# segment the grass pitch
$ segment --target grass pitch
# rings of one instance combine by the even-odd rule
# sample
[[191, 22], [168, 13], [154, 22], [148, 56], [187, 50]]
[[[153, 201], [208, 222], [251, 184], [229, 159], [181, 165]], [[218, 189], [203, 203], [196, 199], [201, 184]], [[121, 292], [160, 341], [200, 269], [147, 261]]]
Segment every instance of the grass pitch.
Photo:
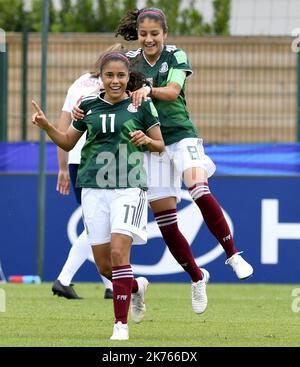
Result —
[[135, 324], [129, 319], [130, 341], [110, 341], [113, 324], [113, 301], [103, 299], [103, 286], [93, 283], [76, 283], [76, 290], [83, 300], [68, 300], [52, 295], [50, 282], [39, 285], [7, 284], [0, 284], [0, 288], [6, 292], [6, 312], [0, 312], [0, 346], [95, 346], [102, 347], [117, 346], [154, 347], [161, 346], [165, 347], [238, 346], [300, 346], [300, 331], [299, 327], [300, 313], [293, 312], [291, 307], [293, 302], [292, 291], [296, 285], [256, 285], [243, 283], [238, 285], [220, 284], [209, 284], [207, 288], [209, 302], [207, 311], [201, 315], [195, 315], [191, 308], [190, 285], [185, 283], [177, 284], [164, 284], [152, 283], [148, 289], [146, 301], [147, 311], [145, 318], [141, 324]]

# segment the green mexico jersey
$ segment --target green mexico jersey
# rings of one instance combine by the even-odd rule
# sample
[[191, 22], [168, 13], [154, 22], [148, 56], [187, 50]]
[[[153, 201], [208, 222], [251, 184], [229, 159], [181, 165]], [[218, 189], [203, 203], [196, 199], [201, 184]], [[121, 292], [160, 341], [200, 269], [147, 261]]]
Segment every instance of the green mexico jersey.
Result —
[[87, 131], [87, 138], [84, 146], [81, 152], [81, 160], [78, 172], [76, 185], [79, 187], [90, 188], [103, 188], [107, 189], [137, 187], [147, 189], [147, 178], [145, 170], [143, 166], [144, 154], [144, 149], [136, 146], [130, 142], [131, 138], [129, 133], [137, 130], [141, 130], [145, 133], [153, 126], [159, 124], [157, 112], [150, 98], [146, 101], [137, 109], [132, 105], [132, 99], [128, 98], [114, 104], [109, 103], [103, 99], [104, 92], [96, 96], [88, 96], [81, 101], [80, 107], [84, 112], [85, 117], [81, 120], [72, 122], [72, 127], [81, 132]]
[[[150, 65], [143, 55], [142, 48], [135, 51], [130, 51], [126, 54], [130, 61], [131, 65], [131, 70], [139, 72], [145, 75], [147, 79], [151, 82], [153, 87], [165, 87], [169, 82], [173, 70], [177, 69], [185, 71], [189, 76], [192, 72], [192, 69], [187, 57], [186, 53], [182, 50], [170, 45], [165, 45], [159, 59], [157, 61], [154, 65]], [[196, 137], [198, 136], [195, 128], [191, 120], [186, 106], [185, 95], [185, 82], [176, 101], [171, 101], [153, 100], [153, 102], [158, 111], [162, 134], [166, 145], [168, 145], [179, 141], [185, 138]]]

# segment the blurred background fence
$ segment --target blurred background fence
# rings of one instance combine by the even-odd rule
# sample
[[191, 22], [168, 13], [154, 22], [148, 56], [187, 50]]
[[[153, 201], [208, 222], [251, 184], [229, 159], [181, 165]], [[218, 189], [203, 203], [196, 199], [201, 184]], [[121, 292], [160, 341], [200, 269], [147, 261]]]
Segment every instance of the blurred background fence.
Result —
[[[299, 116], [297, 116], [297, 81], [299, 77], [299, 54], [291, 51], [292, 38], [268, 36], [194, 37], [179, 36], [168, 38], [167, 44], [175, 44], [186, 51], [192, 64], [194, 73], [187, 83], [187, 100], [192, 119], [206, 143], [248, 143], [271, 142], [295, 142], [299, 140]], [[26, 38], [20, 33], [8, 33], [6, 37], [7, 45], [8, 80], [7, 91], [7, 128], [2, 140], [15, 141], [25, 140], [30, 141], [38, 141], [39, 131], [31, 125], [31, 98], [39, 99], [40, 94], [41, 56], [41, 39], [38, 33], [29, 33]], [[49, 34], [47, 97], [47, 115], [52, 122], [57, 122], [69, 86], [80, 74], [91, 69], [99, 54], [114, 42], [121, 41], [110, 34]], [[129, 49], [138, 47], [135, 43], [125, 44]]]

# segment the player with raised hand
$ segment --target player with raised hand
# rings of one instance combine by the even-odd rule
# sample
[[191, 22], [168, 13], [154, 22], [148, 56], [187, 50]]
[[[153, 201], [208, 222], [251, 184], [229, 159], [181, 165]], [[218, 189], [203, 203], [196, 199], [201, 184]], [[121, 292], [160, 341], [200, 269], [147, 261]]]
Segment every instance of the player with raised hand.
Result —
[[[72, 245], [69, 252], [68, 257], [61, 271], [52, 286], [52, 293], [70, 299], [82, 299], [77, 294], [73, 287], [72, 280], [81, 265], [87, 260], [94, 261], [91, 248], [88, 244], [87, 234], [85, 228]], [[97, 59], [94, 66], [87, 72], [83, 74], [73, 82], [69, 89], [62, 108], [62, 112], [58, 124], [58, 129], [62, 131], [66, 131], [72, 122], [72, 108], [74, 104], [79, 102], [84, 96], [98, 92], [102, 86], [102, 82], [99, 73], [99, 67], [103, 53], [101, 53]], [[70, 182], [71, 182], [77, 203], [81, 206], [81, 188], [77, 188], [75, 184], [81, 156], [81, 150], [86, 139], [86, 134], [83, 135], [71, 151], [67, 152], [58, 147], [57, 152], [59, 169], [57, 180], [57, 191], [64, 195], [68, 195], [70, 191]], [[104, 298], [109, 299], [113, 298], [111, 281], [100, 274], [105, 287]], [[119, 42], [107, 48], [106, 52], [113, 51], [124, 51], [124, 48]]]
[[[61, 132], [51, 124], [35, 101], [32, 103], [36, 111], [32, 117], [32, 122], [44, 130], [57, 145], [67, 151], [73, 147], [85, 131], [90, 131], [81, 153], [81, 162], [77, 178], [77, 186], [82, 188], [82, 205], [85, 225], [98, 269], [105, 276], [112, 279], [115, 322], [111, 340], [127, 340], [129, 336], [127, 321], [128, 310], [132, 293], [133, 319], [137, 322], [141, 322], [145, 312], [144, 300], [148, 282], [146, 278], [134, 279], [130, 262], [131, 244], [146, 242], [147, 207], [147, 176], [144, 167], [144, 149], [155, 152], [162, 152], [164, 148], [156, 110], [149, 98], [138, 109], [133, 106], [131, 97], [127, 94], [127, 89], [130, 84], [129, 62], [126, 56], [119, 52], [109, 52], [101, 59], [100, 74], [105, 90], [96, 96], [86, 96], [79, 106], [84, 112], [85, 117], [81, 120], [73, 122], [66, 132]], [[132, 91], [138, 87], [131, 85]]]

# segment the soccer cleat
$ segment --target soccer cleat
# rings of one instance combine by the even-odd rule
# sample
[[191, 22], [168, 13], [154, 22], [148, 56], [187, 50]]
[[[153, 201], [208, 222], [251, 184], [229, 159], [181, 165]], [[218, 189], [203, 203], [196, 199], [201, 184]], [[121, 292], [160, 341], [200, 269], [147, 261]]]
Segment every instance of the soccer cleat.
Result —
[[78, 296], [73, 288], [73, 284], [70, 284], [70, 286], [66, 286], [62, 285], [60, 281], [58, 279], [53, 283], [52, 288], [53, 295], [57, 295], [60, 297], [64, 297], [68, 299], [81, 299], [83, 298]]
[[105, 291], [104, 295], [104, 299], [113, 299], [113, 290], [109, 288], [106, 288]]
[[232, 268], [233, 270], [236, 274], [239, 279], [242, 280], [246, 279], [252, 276], [253, 272], [253, 269], [251, 265], [243, 259], [240, 255], [243, 252], [239, 252], [233, 255], [225, 261], [225, 264], [229, 264]]
[[132, 294], [131, 297], [131, 314], [133, 321], [137, 323], [141, 322], [144, 317], [146, 310], [146, 306], [144, 302], [145, 294], [147, 290], [149, 283], [147, 279], [143, 277], [137, 277], [136, 280], [138, 284], [138, 290], [137, 292]]
[[208, 300], [206, 292], [206, 284], [208, 283], [210, 276], [209, 272], [207, 270], [202, 268], [201, 270], [203, 278], [197, 282], [192, 282], [192, 307], [195, 313], [199, 314], [203, 313], [206, 309], [207, 308]]
[[113, 334], [110, 338], [110, 340], [128, 340], [129, 338], [129, 334], [128, 325], [126, 324], [124, 324], [120, 321], [118, 321], [118, 322], [114, 324], [113, 333]]

